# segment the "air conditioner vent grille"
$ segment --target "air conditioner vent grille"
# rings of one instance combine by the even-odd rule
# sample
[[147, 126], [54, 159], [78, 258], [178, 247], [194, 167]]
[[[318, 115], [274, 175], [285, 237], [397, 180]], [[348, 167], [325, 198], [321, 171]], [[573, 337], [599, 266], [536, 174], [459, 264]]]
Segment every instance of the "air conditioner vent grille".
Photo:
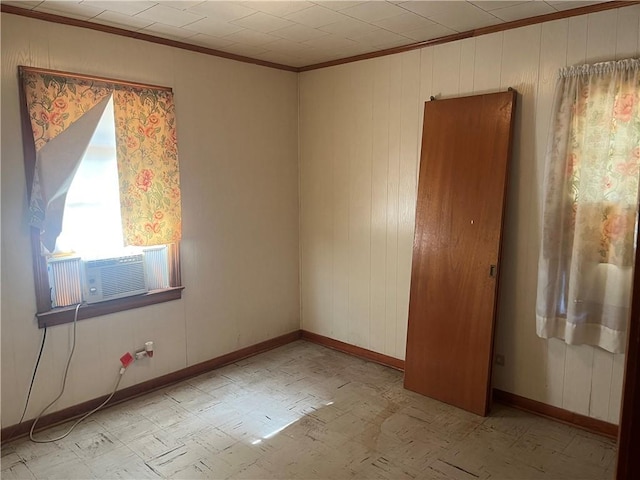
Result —
[[147, 277], [147, 285], [149, 290], [169, 288], [170, 286], [169, 280], [168, 257], [168, 250], [166, 246], [160, 247], [150, 247], [144, 249], [144, 254], [145, 266]]
[[108, 259], [88, 261], [85, 262], [85, 302], [91, 303], [120, 298], [147, 292], [144, 258], [142, 254], [134, 255]]
[[130, 263], [128, 264], [122, 264], [111, 266], [101, 268], [102, 296], [106, 299], [117, 296], [127, 292], [136, 291], [141, 289], [145, 290], [144, 275], [144, 263]]
[[56, 259], [49, 260], [47, 264], [49, 279], [49, 283], [51, 287], [51, 293], [52, 307], [61, 307], [76, 304], [82, 302], [81, 267], [81, 260], [77, 257], [72, 258]]

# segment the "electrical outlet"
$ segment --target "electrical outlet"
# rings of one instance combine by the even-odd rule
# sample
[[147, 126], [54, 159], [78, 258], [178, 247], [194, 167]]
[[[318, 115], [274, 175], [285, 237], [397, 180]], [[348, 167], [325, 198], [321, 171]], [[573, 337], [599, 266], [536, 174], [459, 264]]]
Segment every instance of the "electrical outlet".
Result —
[[147, 352], [143, 349], [135, 352], [135, 358], [136, 360], [140, 360], [145, 357], [147, 356]]
[[495, 357], [495, 364], [499, 366], [504, 366], [505, 364], [505, 356], [502, 354], [496, 354]]
[[153, 357], [154, 353], [154, 345], [153, 341], [147, 341], [149, 342], [145, 342], [145, 344], [144, 348], [135, 351], [135, 360], [139, 360], [145, 357], [149, 357], [149, 358]]

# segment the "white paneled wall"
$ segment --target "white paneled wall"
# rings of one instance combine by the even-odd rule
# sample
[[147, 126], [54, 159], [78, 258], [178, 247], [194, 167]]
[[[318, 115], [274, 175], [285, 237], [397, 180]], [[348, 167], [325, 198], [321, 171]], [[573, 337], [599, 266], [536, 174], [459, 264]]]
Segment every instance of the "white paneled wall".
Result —
[[416, 152], [419, 139], [418, 126], [415, 122], [420, 107], [415, 101], [419, 93], [420, 63], [418, 50], [400, 55], [380, 58], [363, 64], [340, 66], [303, 75], [301, 93], [301, 202], [302, 268], [303, 327], [314, 332], [401, 358], [405, 348], [416, 182]]
[[[183, 299], [78, 322], [78, 343], [66, 391], [53, 411], [107, 394], [113, 388], [121, 355], [154, 340], [156, 352], [153, 358], [134, 364], [125, 374], [121, 386], [130, 386], [298, 329], [299, 325], [299, 245], [297, 141], [297, 74], [247, 64], [99, 32], [6, 14], [1, 15], [2, 55], [2, 237], [1, 348], [2, 427], [15, 424], [21, 416], [42, 333], [34, 321], [35, 305], [20, 124], [17, 65], [27, 65], [170, 86], [175, 92], [183, 204], [182, 278], [185, 288]], [[57, 394], [70, 344], [70, 324], [50, 328], [27, 419], [32, 417]]]
[[613, 423], [618, 422], [625, 357], [587, 346], [567, 346], [561, 341], [539, 339], [535, 332], [535, 305], [545, 149], [557, 70], [564, 66], [640, 55], [640, 6], [633, 6], [491, 34], [391, 56], [303, 73], [300, 77], [301, 277], [302, 327], [307, 330], [398, 358], [404, 359], [418, 163], [424, 102], [431, 96], [444, 97], [499, 91], [513, 86], [519, 93], [513, 158], [508, 193], [496, 342], [496, 351], [505, 356], [506, 366], [494, 368], [493, 386], [519, 395]]

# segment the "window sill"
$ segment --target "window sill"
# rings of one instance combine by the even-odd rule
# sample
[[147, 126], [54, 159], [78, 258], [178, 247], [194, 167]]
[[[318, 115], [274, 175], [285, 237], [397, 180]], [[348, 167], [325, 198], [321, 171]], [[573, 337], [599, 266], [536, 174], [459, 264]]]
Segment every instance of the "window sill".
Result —
[[[78, 311], [78, 320], [86, 319], [132, 309], [179, 299], [181, 298], [184, 286], [158, 290], [153, 290], [146, 294], [111, 300], [103, 302], [91, 304], [83, 304]], [[72, 306], [56, 308], [48, 311], [36, 314], [39, 328], [49, 327], [73, 322], [75, 313], [76, 305]]]

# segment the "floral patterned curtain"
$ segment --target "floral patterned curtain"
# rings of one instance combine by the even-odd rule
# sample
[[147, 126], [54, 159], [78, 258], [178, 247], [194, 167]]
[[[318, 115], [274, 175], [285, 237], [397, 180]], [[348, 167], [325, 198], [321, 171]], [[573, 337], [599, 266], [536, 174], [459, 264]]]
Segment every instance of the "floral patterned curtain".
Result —
[[179, 242], [181, 234], [181, 209], [176, 137], [175, 112], [172, 92], [164, 90], [141, 89], [132, 87], [118, 87], [114, 94], [114, 106], [116, 121], [116, 139], [122, 215], [125, 244], [143, 246], [157, 245]]
[[26, 91], [27, 105], [37, 152], [49, 142], [65, 130], [103, 99], [110, 94], [111, 89], [103, 83], [82, 79], [73, 79], [53, 74], [41, 73], [25, 70], [23, 74], [23, 84]]
[[[67, 142], [65, 164], [63, 168], [58, 167], [58, 179], [41, 178], [48, 167], [47, 163], [60, 163], [48, 161], [49, 157], [57, 157], [55, 150], [61, 150], [49, 142], [58, 137], [58, 143], [65, 143], [66, 138], [59, 137], [72, 126], [77, 126], [78, 121], [110, 95], [111, 89], [103, 83], [84, 79], [72, 79], [51, 73], [44, 73], [26, 70], [22, 70], [23, 87], [34, 141], [36, 160], [30, 203], [30, 224], [45, 231], [45, 219], [47, 210], [62, 210], [64, 206], [64, 198], [72, 177], [83, 155], [99, 116], [74, 136], [74, 141]], [[61, 218], [53, 221], [50, 217], [46, 230], [47, 236], [53, 231], [53, 238], [59, 234], [61, 223]]]
[[640, 170], [640, 60], [630, 59], [619, 61], [561, 69], [557, 84], [553, 118], [546, 157], [545, 190], [542, 248], [540, 254], [537, 305], [537, 332], [542, 338], [559, 337], [568, 343], [597, 345], [611, 352], [623, 352], [626, 341], [626, 329], [629, 315], [632, 269], [634, 258]]
[[24, 91], [32, 129], [36, 160], [30, 203], [31, 225], [41, 228], [41, 236], [44, 246], [52, 251], [61, 228], [66, 193], [102, 113], [107, 99], [113, 94], [114, 104], [121, 208], [125, 245], [149, 246], [178, 242], [181, 236], [181, 217], [180, 194], [173, 95], [169, 89], [150, 87], [140, 87], [103, 80], [94, 80], [62, 73], [21, 67]]

